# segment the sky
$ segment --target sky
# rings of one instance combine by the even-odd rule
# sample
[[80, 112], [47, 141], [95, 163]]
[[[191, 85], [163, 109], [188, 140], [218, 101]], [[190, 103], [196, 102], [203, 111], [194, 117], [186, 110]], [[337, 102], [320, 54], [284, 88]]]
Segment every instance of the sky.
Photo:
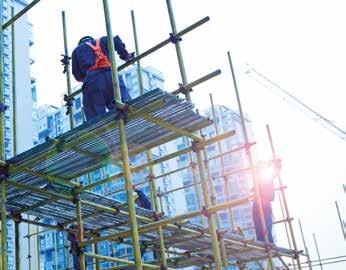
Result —
[[[237, 109], [234, 89], [226, 52], [231, 52], [243, 108], [252, 120], [257, 145], [258, 159], [271, 159], [265, 124], [270, 125], [277, 153], [282, 160], [282, 177], [287, 189], [288, 200], [299, 247], [303, 248], [298, 226], [298, 217], [302, 222], [306, 239], [312, 258], [317, 259], [312, 233], [316, 234], [322, 259], [346, 254], [346, 243], [343, 239], [334, 201], [338, 201], [344, 218], [346, 221], [346, 196], [341, 185], [346, 184], [346, 169], [344, 162], [346, 155], [346, 143], [248, 77], [244, 72], [248, 63], [320, 113], [341, 127], [346, 127], [345, 87], [346, 39], [344, 33], [345, 18], [344, 13], [344, 1], [332, 0], [284, 1], [280, 0], [244, 1], [228, 0], [201, 1], [193, 0], [172, 0], [178, 31], [206, 16], [210, 16], [209, 22], [183, 37], [181, 44], [188, 80], [192, 81], [219, 68], [223, 71], [221, 75], [194, 89], [192, 98], [197, 107], [209, 107], [209, 93], [213, 93], [215, 104], [221, 104]], [[87, 35], [98, 37], [105, 35], [102, 1], [88, 0], [64, 0], [54, 1], [42, 0], [28, 15], [33, 24], [35, 44], [31, 53], [36, 62], [31, 69], [37, 82], [39, 104], [61, 104], [61, 96], [66, 90], [66, 81], [59, 61], [63, 50], [61, 11], [66, 10], [69, 48], [70, 54], [81, 37]], [[109, 0], [113, 31], [121, 37], [130, 51], [134, 49], [130, 10], [135, 10], [140, 51], [144, 51], [168, 37], [171, 31], [165, 0], [127, 1]], [[151, 65], [164, 73], [166, 91], [175, 90], [181, 81], [174, 46], [170, 45], [141, 61], [143, 66]], [[346, 267], [346, 262], [324, 266], [325, 270], [340, 270]], [[277, 234], [282, 245], [287, 246], [282, 233], [282, 226], [277, 225]]]

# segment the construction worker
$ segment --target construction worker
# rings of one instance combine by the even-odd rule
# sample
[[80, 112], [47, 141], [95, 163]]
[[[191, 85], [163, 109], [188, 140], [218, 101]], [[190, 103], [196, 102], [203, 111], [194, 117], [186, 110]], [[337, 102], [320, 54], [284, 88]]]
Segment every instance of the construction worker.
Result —
[[[109, 53], [107, 41], [107, 37], [102, 37], [95, 40], [91, 36], [86, 36], [81, 38], [77, 46], [72, 53], [72, 72], [76, 80], [83, 83], [82, 89], [84, 113], [87, 121], [106, 112], [106, 108], [109, 110], [114, 108], [114, 93], [112, 80], [111, 67], [109, 59]], [[128, 53], [124, 44], [117, 35], [113, 39], [115, 49], [122, 60], [127, 61], [134, 57], [134, 53]], [[121, 100], [125, 102], [131, 99], [123, 79], [119, 76], [119, 85], [121, 93]]]
[[[67, 239], [70, 243], [70, 248], [71, 246], [70, 253], [72, 254], [73, 260], [73, 269], [75, 270], [79, 270], [81, 269], [80, 262], [80, 253], [82, 252], [78, 245], [78, 233], [77, 235], [78, 228], [77, 224], [73, 224], [69, 226], [69, 228], [74, 230], [74, 232], [69, 231], [67, 235]], [[87, 267], [87, 258], [85, 258], [85, 264]], [[87, 239], [86, 237], [83, 238]]]
[[[272, 164], [265, 163], [261, 162], [256, 167], [256, 176], [259, 186], [259, 192], [261, 200], [262, 206], [269, 242], [273, 244], [272, 227], [273, 220], [272, 215], [272, 207], [271, 203], [274, 199], [275, 194], [274, 189], [274, 173]], [[253, 210], [252, 208], [253, 216], [253, 220], [255, 228], [256, 236], [257, 240], [264, 242], [265, 240], [263, 232], [259, 209], [259, 204], [256, 198], [253, 203]]]

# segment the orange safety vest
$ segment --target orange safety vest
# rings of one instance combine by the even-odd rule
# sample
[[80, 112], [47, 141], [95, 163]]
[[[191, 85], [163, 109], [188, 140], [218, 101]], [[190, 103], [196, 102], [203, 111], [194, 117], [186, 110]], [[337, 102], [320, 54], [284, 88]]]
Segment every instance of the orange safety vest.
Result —
[[95, 70], [101, 68], [106, 68], [111, 66], [111, 65], [107, 57], [103, 52], [100, 45], [100, 39], [96, 39], [96, 45], [91, 44], [93, 43], [87, 42], [85, 43], [93, 50], [95, 57], [95, 64], [92, 66], [87, 69], [89, 70]]

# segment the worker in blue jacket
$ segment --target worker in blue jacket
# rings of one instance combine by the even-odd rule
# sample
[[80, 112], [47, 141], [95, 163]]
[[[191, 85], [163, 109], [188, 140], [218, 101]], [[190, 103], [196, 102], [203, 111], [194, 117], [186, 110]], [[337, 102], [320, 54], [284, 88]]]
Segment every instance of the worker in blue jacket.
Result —
[[[109, 52], [107, 42], [107, 37], [102, 37], [96, 40], [89, 36], [86, 36], [81, 39], [72, 54], [72, 72], [76, 80], [83, 83], [82, 89], [84, 113], [87, 121], [106, 112], [106, 108], [111, 110], [114, 106], [114, 93], [112, 80], [111, 67], [109, 59]], [[133, 58], [134, 54], [127, 51], [124, 44], [117, 35], [113, 39], [115, 49], [121, 59], [127, 61]], [[121, 93], [121, 100], [125, 102], [131, 99], [128, 91], [122, 78], [119, 76], [119, 85]]]
[[[260, 195], [263, 212], [266, 228], [265, 228], [268, 235], [268, 239], [270, 243], [274, 243], [272, 232], [273, 219], [272, 210], [272, 203], [275, 197], [274, 182], [274, 175], [263, 175], [259, 173], [260, 169], [257, 169], [257, 179], [259, 186], [259, 195]], [[257, 199], [254, 199], [252, 211], [253, 213], [253, 218], [257, 240], [264, 242], [265, 238], [263, 233], [262, 226], [259, 209], [259, 204]]]

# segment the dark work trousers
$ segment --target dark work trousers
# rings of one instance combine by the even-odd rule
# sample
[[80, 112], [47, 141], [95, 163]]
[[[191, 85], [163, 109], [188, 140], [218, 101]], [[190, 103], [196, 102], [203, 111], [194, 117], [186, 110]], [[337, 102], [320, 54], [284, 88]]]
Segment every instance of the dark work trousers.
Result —
[[[85, 116], [87, 121], [92, 119], [97, 116], [106, 113], [106, 108], [109, 110], [114, 108], [114, 93], [112, 81], [111, 68], [102, 68], [92, 71], [88, 71], [86, 78], [84, 80], [82, 89], [83, 97], [83, 104]], [[119, 85], [121, 93], [122, 101], [125, 102], [131, 99], [128, 90], [125, 85], [121, 77], [119, 77]]]
[[[273, 243], [272, 230], [272, 222], [273, 224], [272, 215], [272, 211], [271, 202], [262, 202], [262, 204], [266, 228], [268, 234], [268, 238], [270, 243]], [[253, 220], [255, 228], [257, 241], [258, 240], [264, 242], [264, 235], [262, 231], [262, 228], [260, 215], [258, 207], [258, 204], [254, 201], [252, 210], [253, 214]]]
[[74, 270], [79, 270], [81, 269], [80, 262], [80, 257], [78, 253], [77, 242], [71, 242], [71, 251], [73, 259], [73, 264]]

